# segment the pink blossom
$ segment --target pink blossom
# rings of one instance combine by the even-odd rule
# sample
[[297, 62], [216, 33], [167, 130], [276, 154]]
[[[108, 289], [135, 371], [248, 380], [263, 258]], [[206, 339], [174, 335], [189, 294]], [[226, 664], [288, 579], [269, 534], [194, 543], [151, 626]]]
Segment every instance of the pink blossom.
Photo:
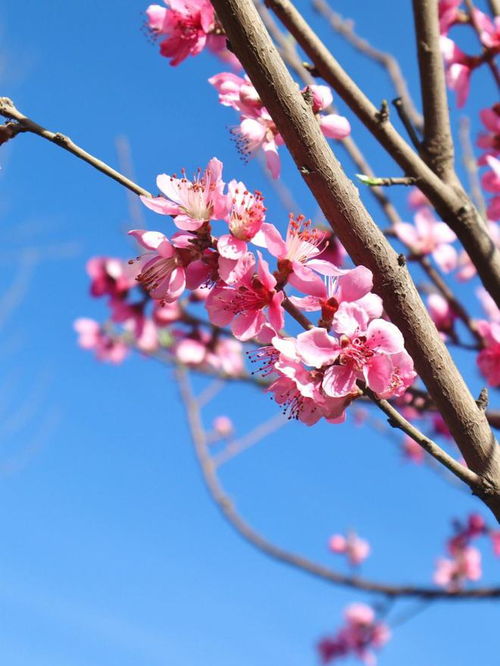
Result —
[[452, 330], [456, 316], [449, 303], [444, 297], [437, 293], [432, 293], [427, 297], [427, 302], [429, 313], [437, 329], [441, 332], [448, 333]]
[[243, 114], [249, 117], [258, 117], [260, 111], [264, 108], [259, 96], [248, 76], [242, 77], [229, 72], [222, 72], [208, 79], [209, 83], [214, 86], [219, 94], [219, 101], [222, 105], [231, 107]]
[[325, 261], [316, 259], [321, 251], [320, 245], [323, 241], [323, 234], [311, 226], [311, 220], [305, 221], [303, 214], [296, 217], [291, 213], [285, 240], [274, 225], [266, 223], [262, 225], [262, 233], [265, 239], [265, 246], [272, 255], [278, 259], [278, 280], [283, 283], [289, 282], [293, 286], [307, 294], [320, 296], [324, 294], [325, 288], [323, 282], [313, 270], [332, 275], [340, 275], [346, 272]]
[[182, 255], [162, 233], [154, 231], [133, 230], [128, 233], [134, 236], [139, 243], [149, 251], [140, 257], [135, 263], [138, 272], [136, 279], [151, 296], [152, 298], [168, 302], [175, 301], [184, 291], [186, 284], [186, 275]]
[[482, 574], [481, 565], [481, 554], [477, 549], [471, 546], [466, 546], [456, 551], [453, 559], [441, 558], [437, 561], [436, 570], [434, 576], [434, 582], [438, 585], [445, 587], [451, 590], [460, 590], [466, 580], [476, 581], [480, 579]]
[[[277, 283], [270, 271], [267, 263], [259, 252], [259, 260], [256, 274], [252, 264], [238, 283], [233, 286], [218, 284], [214, 287], [206, 302], [211, 322], [219, 326], [225, 326], [231, 323], [231, 329], [236, 338], [243, 341], [253, 338], [259, 333], [268, 321], [277, 333], [282, 328], [284, 323], [283, 311], [281, 306], [284, 296], [282, 292], [274, 290]], [[268, 320], [263, 312], [264, 308], [268, 310]]]
[[[497, 103], [490, 108], [482, 109], [480, 113], [481, 120], [487, 131], [480, 134], [477, 140], [477, 145], [491, 155], [495, 157], [500, 154], [500, 103]], [[486, 164], [485, 157], [484, 154], [479, 161], [480, 164]]]
[[164, 327], [181, 318], [182, 314], [178, 301], [164, 302], [154, 301], [153, 320], [158, 327]]
[[440, 31], [442, 35], [447, 35], [449, 30], [459, 19], [459, 8], [463, 0], [439, 0], [439, 15]]
[[92, 296], [98, 297], [106, 294], [112, 297], [122, 297], [128, 290], [134, 286], [134, 281], [127, 266], [126, 262], [119, 259], [107, 257], [93, 257], [88, 261], [86, 266], [87, 272], [91, 279], [91, 285], [90, 289]]
[[487, 15], [476, 8], [473, 9], [475, 22], [478, 27], [480, 32], [479, 36], [482, 43], [485, 47], [495, 52], [500, 52], [500, 17], [496, 16], [492, 22], [491, 18]]
[[351, 565], [356, 566], [362, 563], [367, 558], [370, 553], [370, 545], [366, 540], [359, 538], [354, 532], [350, 532], [345, 536], [338, 534], [333, 535], [329, 541], [329, 547], [332, 552], [337, 553], [345, 554]]
[[205, 223], [213, 219], [221, 219], [225, 217], [227, 204], [226, 198], [223, 193], [224, 185], [222, 178], [222, 162], [212, 157], [204, 173], [199, 172], [192, 182], [185, 177], [179, 178], [162, 174], [157, 177], [157, 186], [164, 196], [154, 197], [140, 197], [144, 204], [153, 211], [163, 215], [170, 215], [174, 217], [174, 222], [181, 230], [196, 231]]
[[226, 416], [219, 416], [214, 419], [212, 426], [214, 431], [218, 436], [222, 438], [226, 438], [233, 434], [234, 430], [234, 426], [230, 418]]
[[414, 187], [411, 188], [407, 198], [408, 204], [412, 209], [416, 209], [427, 206], [430, 206], [430, 202], [420, 189]]
[[258, 236], [264, 220], [266, 210], [263, 204], [263, 198], [261, 192], [250, 193], [243, 183], [232, 180], [228, 186], [227, 204], [228, 212], [226, 217], [230, 233], [220, 236], [217, 242], [217, 248], [220, 256], [218, 263], [220, 277], [228, 284], [232, 284], [238, 281], [246, 270], [248, 261], [247, 256], [247, 242]]
[[[269, 113], [262, 103], [257, 92], [247, 77], [243, 78], [227, 72], [223, 72], [210, 78], [209, 82], [215, 87], [219, 94], [219, 102], [224, 105], [232, 107], [240, 113], [240, 124], [232, 130], [240, 151], [244, 156], [251, 155], [259, 149], [263, 150], [268, 170], [274, 180], [280, 176], [280, 159], [278, 153], [278, 146], [283, 144], [283, 140], [278, 131]], [[332, 97], [330, 89], [326, 86], [320, 86], [312, 85], [305, 89], [311, 94], [313, 110], [317, 116], [320, 127], [325, 136], [335, 139], [342, 139], [349, 135], [351, 130], [349, 122], [345, 117], [332, 113], [324, 115], [319, 112], [331, 105]]]
[[344, 613], [346, 623], [335, 635], [325, 638], [318, 644], [318, 648], [322, 663], [327, 663], [337, 658], [352, 654], [360, 659], [368, 666], [375, 666], [376, 660], [373, 650], [382, 647], [390, 638], [390, 631], [387, 625], [377, 620], [373, 609], [365, 604], [355, 603], [347, 607]]
[[457, 251], [449, 244], [456, 240], [455, 234], [444, 222], [436, 221], [429, 209], [423, 208], [417, 211], [414, 216], [415, 226], [407, 223], [396, 223], [395, 230], [398, 238], [404, 243], [415, 253], [426, 255], [431, 254], [438, 265], [444, 272], [448, 272], [455, 268], [457, 263]]
[[152, 33], [159, 37], [166, 36], [160, 44], [160, 51], [163, 56], [171, 59], [169, 63], [173, 66], [177, 65], [190, 55], [196, 55], [200, 53], [207, 43], [208, 36], [216, 28], [214, 10], [209, 0], [165, 0], [166, 8], [159, 5], [151, 5], [147, 8], [148, 26]]
[[97, 358], [102, 361], [108, 361], [115, 364], [122, 363], [128, 352], [128, 347], [121, 341], [112, 337], [103, 330], [98, 322], [87, 318], [79, 318], [74, 323], [74, 327], [79, 335], [78, 343], [82, 348], [94, 350]]
[[460, 109], [465, 103], [469, 94], [470, 84], [470, 75], [475, 64], [472, 58], [461, 51], [454, 41], [447, 37], [441, 35], [440, 42], [440, 48], [445, 62], [446, 70], [446, 78], [448, 87], [456, 93], [457, 105]]
[[500, 557], [500, 530], [490, 530], [489, 535], [491, 539], [493, 548], [494, 555], [498, 557]]
[[500, 386], [500, 323], [493, 322], [491, 323], [484, 320], [477, 321], [477, 327], [484, 341], [485, 347], [478, 355], [477, 362], [480, 371], [487, 381], [490, 386], [496, 387]]
[[[326, 366], [322, 386], [325, 393], [331, 397], [347, 396], [356, 390], [356, 382], [361, 379], [376, 393], [386, 396], [392, 393], [396, 369], [389, 356], [403, 352], [404, 344], [400, 331], [392, 324], [381, 319], [374, 319], [368, 325], [366, 313], [356, 305], [342, 303], [334, 319], [334, 328], [340, 334], [339, 338], [332, 337], [323, 329], [315, 327], [297, 336], [297, 350], [304, 363], [319, 368]], [[399, 379], [405, 384], [415, 376], [413, 372], [409, 373], [405, 370]], [[335, 322], [339, 314], [344, 315]]]
[[403, 442], [402, 447], [404, 457], [412, 462], [416, 464], [422, 464], [425, 458], [425, 453], [421, 446], [412, 438], [405, 434], [403, 438]]

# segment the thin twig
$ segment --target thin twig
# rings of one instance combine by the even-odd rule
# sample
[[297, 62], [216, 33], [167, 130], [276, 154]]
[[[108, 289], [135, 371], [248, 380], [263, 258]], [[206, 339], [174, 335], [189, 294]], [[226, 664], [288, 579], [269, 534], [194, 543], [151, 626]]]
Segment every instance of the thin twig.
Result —
[[[271, 14], [264, 5], [258, 2], [256, 6], [265, 26], [276, 43], [281, 56], [305, 85], [313, 85], [316, 81], [298, 55], [295, 39], [293, 41], [280, 30]], [[359, 171], [369, 177], [373, 177], [374, 173], [369, 163], [351, 135], [338, 141]], [[370, 191], [386, 216], [391, 225], [402, 221], [396, 209], [382, 189], [374, 186]], [[336, 109], [330, 106], [327, 113], [335, 113]]]
[[395, 107], [399, 117], [404, 126], [413, 145], [419, 152], [421, 148], [421, 139], [417, 134], [408, 114], [408, 112], [401, 97], [398, 97], [392, 101], [393, 106]]
[[413, 11], [416, 36], [424, 120], [423, 141], [421, 145], [421, 154], [427, 163], [439, 177], [447, 183], [458, 186], [458, 181], [454, 167], [454, 150], [450, 124], [443, 58], [439, 46], [440, 32], [439, 25], [438, 4], [437, 0], [413, 0]]
[[290, 420], [284, 414], [278, 413], [266, 421], [260, 424], [245, 436], [239, 439], [232, 441], [219, 453], [213, 457], [213, 461], [216, 467], [219, 467], [249, 448], [260, 442], [263, 438], [284, 426]]
[[356, 176], [362, 183], [371, 187], [376, 186], [391, 186], [396, 185], [411, 186], [415, 185], [416, 179], [412, 177], [375, 177], [368, 176], [364, 174], [356, 174]]
[[485, 202], [480, 182], [477, 163], [477, 159], [474, 152], [470, 134], [470, 119], [466, 116], [461, 116], [459, 124], [459, 138], [461, 147], [462, 161], [467, 174], [471, 196], [480, 213], [483, 222], [487, 219]]
[[481, 478], [476, 474], [462, 465], [453, 458], [432, 440], [424, 435], [409, 422], [386, 400], [377, 397], [375, 393], [366, 387], [364, 391], [370, 398], [389, 418], [389, 424], [394, 427], [398, 428], [404, 432], [420, 445], [423, 449], [465, 483], [472, 489], [480, 490], [482, 483]]
[[476, 600], [500, 597], [500, 588], [480, 588], [457, 591], [449, 591], [432, 588], [388, 585], [368, 580], [355, 576], [348, 576], [311, 561], [302, 556], [288, 551], [275, 545], [260, 534], [239, 515], [233, 502], [224, 491], [217, 476], [215, 465], [207, 450], [206, 436], [198, 406], [191, 390], [187, 370], [179, 368], [175, 372], [182, 400], [184, 405], [196, 455], [209, 495], [230, 525], [249, 543], [272, 558], [300, 570], [329, 583], [380, 594], [390, 597], [411, 597], [440, 600]]
[[392, 82], [397, 95], [403, 99], [409, 116], [414, 126], [421, 130], [423, 127], [423, 118], [416, 108], [409, 92], [408, 88], [397, 59], [389, 53], [380, 50], [376, 48], [365, 39], [360, 37], [355, 31], [353, 21], [344, 18], [338, 13], [332, 10], [324, 0], [312, 0], [312, 4], [313, 8], [326, 18], [329, 22], [332, 29], [341, 35], [357, 50], [385, 68]]
[[46, 129], [20, 112], [9, 98], [4, 97], [0, 99], [0, 115], [18, 122], [23, 132], [29, 132], [37, 135], [55, 144], [71, 153], [89, 164], [106, 175], [137, 194], [149, 197], [153, 196], [149, 192], [132, 181], [102, 161], [78, 146], [70, 139], [66, 136], [60, 133], [51, 131]]

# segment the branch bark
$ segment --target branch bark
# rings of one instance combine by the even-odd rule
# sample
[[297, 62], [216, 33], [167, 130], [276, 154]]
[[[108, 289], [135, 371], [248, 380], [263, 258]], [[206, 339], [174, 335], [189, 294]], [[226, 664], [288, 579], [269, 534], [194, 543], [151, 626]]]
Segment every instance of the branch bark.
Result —
[[424, 118], [424, 134], [421, 149], [421, 155], [425, 161], [440, 178], [446, 182], [455, 185], [459, 185], [454, 168], [454, 149], [450, 126], [449, 113], [443, 61], [439, 46], [439, 23], [438, 4], [437, 0], [413, 0], [413, 11], [416, 34], [421, 90]]
[[409, 586], [405, 585], [401, 586], [390, 585], [368, 580], [355, 576], [346, 575], [316, 563], [300, 555], [288, 551], [276, 545], [261, 535], [239, 515], [233, 502], [225, 492], [218, 479], [215, 464], [208, 452], [205, 433], [198, 404], [191, 391], [187, 370], [180, 368], [176, 368], [176, 377], [184, 406], [196, 455], [208, 493], [229, 524], [249, 543], [270, 557], [329, 583], [384, 595], [388, 597], [413, 597], [434, 600], [476, 600], [500, 597], [500, 588], [480, 588], [457, 591], [449, 591], [432, 588]]
[[414, 359], [416, 368], [446, 422], [470, 469], [482, 477], [483, 488], [478, 493], [500, 520], [500, 457], [498, 447], [483, 412], [477, 406], [434, 327], [405, 266], [400, 265], [397, 255], [373, 221], [360, 200], [357, 190], [346, 177], [323, 136], [311, 109], [297, 89], [265, 29], [251, 0], [213, 0], [214, 6], [235, 51], [282, 135], [304, 179], [314, 195], [329, 222], [355, 262], [367, 266], [374, 275], [374, 289], [383, 299], [388, 314], [404, 335], [407, 348]]
[[483, 222], [474, 206], [462, 189], [449, 186], [440, 179], [402, 138], [392, 125], [388, 119], [382, 120], [378, 110], [346, 73], [289, 0], [266, 0], [266, 4], [270, 7], [308, 55], [322, 77], [342, 98], [404, 171], [407, 176], [416, 177], [418, 186], [430, 200], [443, 220], [452, 228], [463, 245], [477, 269], [483, 284], [500, 308], [500, 253], [492, 241]]

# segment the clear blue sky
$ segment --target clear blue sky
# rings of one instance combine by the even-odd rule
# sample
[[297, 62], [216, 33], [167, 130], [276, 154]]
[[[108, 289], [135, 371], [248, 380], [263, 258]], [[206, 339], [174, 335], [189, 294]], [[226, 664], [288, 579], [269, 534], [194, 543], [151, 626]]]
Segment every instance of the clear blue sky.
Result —
[[[84, 265], [90, 255], [130, 256], [132, 247], [123, 232], [132, 226], [126, 191], [40, 138], [25, 135], [3, 147], [0, 154], [2, 265], [0, 308], [0, 663], [12, 666], [263, 666], [316, 664], [314, 641], [338, 625], [343, 605], [371, 597], [331, 587], [271, 561], [240, 540], [223, 521], [205, 494], [170, 371], [138, 357], [117, 368], [102, 365], [77, 348], [71, 322], [78, 316], [104, 317], [104, 304], [90, 300]], [[7, 0], [0, 23], [2, 94], [12, 97], [20, 109], [51, 129], [61, 131], [108, 162], [117, 164], [116, 137], [125, 136], [131, 144], [136, 180], [151, 189], [157, 173], [202, 167], [214, 155], [225, 161], [225, 173], [265, 192], [270, 220], [283, 228], [287, 218], [255, 162], [244, 165], [235, 153], [228, 129], [237, 119], [231, 110], [219, 106], [206, 78], [224, 68], [213, 56], [202, 56], [173, 70], [141, 32], [146, 3], [141, 0], [75, 3]], [[226, 466], [221, 476], [244, 516], [273, 541], [326, 563], [339, 564], [324, 548], [330, 533], [353, 527], [374, 544], [365, 575], [396, 582], [429, 581], [452, 518], [478, 508], [473, 499], [430, 473], [403, 463], [393, 442], [367, 429], [326, 425], [309, 429], [293, 422]], [[498, 664], [498, 605], [471, 602], [436, 604], [400, 628], [379, 659], [382, 666], [461, 666]], [[410, 2], [356, 2], [358, 32], [398, 55], [416, 93], [414, 45], [410, 29]], [[207, 422], [219, 413], [229, 414], [242, 434], [275, 412], [277, 407], [248, 388], [228, 389], [206, 411]], [[394, 96], [382, 73], [324, 30], [340, 59], [375, 101]], [[353, 121], [354, 132], [380, 175], [400, 175]], [[466, 109], [471, 114], [495, 99], [486, 76], [479, 75], [479, 89]], [[289, 179], [305, 215], [315, 215], [315, 207], [296, 174]], [[500, 570], [485, 548], [485, 581], [494, 581]], [[164, 220], [144, 210], [146, 225], [160, 228]], [[473, 368], [467, 375], [475, 392], [483, 385]], [[354, 3], [338, 0], [334, 6], [347, 15]], [[466, 356], [459, 357], [462, 367], [470, 367]]]

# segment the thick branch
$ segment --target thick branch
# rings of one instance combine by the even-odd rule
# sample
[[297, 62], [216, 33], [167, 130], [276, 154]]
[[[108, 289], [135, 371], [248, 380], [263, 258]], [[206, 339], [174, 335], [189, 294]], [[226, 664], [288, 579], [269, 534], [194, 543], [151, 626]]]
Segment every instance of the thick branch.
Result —
[[500, 308], [500, 254], [487, 232], [476, 210], [464, 192], [446, 185], [440, 179], [399, 135], [388, 119], [382, 120], [377, 109], [346, 73], [289, 0], [266, 0], [266, 4], [273, 10], [307, 54], [324, 80], [336, 91], [400, 166], [407, 176], [418, 178], [418, 186], [430, 200], [443, 220], [454, 230], [477, 269], [483, 283]]
[[439, 25], [438, 0], [413, 0], [413, 10], [416, 34], [422, 100], [424, 115], [424, 134], [421, 153], [424, 159], [440, 178], [449, 183], [458, 184], [454, 169], [454, 151], [450, 125], [443, 60], [439, 46]]
[[432, 588], [388, 585], [371, 581], [354, 576], [348, 576], [316, 563], [302, 556], [283, 549], [268, 540], [256, 531], [239, 515], [233, 502], [226, 494], [217, 477], [215, 464], [208, 453], [205, 434], [198, 405], [191, 391], [186, 370], [179, 368], [175, 372], [185, 409], [197, 459], [199, 463], [205, 484], [210, 496], [231, 526], [248, 542], [272, 558], [305, 572], [329, 583], [381, 594], [391, 597], [413, 597], [440, 600], [467, 600], [500, 597], [500, 588], [481, 588], [454, 592]]
[[345, 175], [322, 134], [310, 107], [297, 89], [266, 31], [251, 0], [212, 0], [215, 8], [236, 53], [283, 137], [300, 171], [331, 225], [355, 262], [367, 266], [374, 275], [374, 289], [383, 299], [388, 314], [404, 335], [408, 350], [414, 359], [417, 371], [426, 384], [433, 399], [442, 414], [470, 469], [483, 478], [485, 489], [481, 496], [500, 519], [500, 457], [497, 445], [483, 412], [476, 405], [445, 346], [440, 339], [405, 266], [400, 265], [397, 255], [373, 221], [361, 202], [357, 191]]

